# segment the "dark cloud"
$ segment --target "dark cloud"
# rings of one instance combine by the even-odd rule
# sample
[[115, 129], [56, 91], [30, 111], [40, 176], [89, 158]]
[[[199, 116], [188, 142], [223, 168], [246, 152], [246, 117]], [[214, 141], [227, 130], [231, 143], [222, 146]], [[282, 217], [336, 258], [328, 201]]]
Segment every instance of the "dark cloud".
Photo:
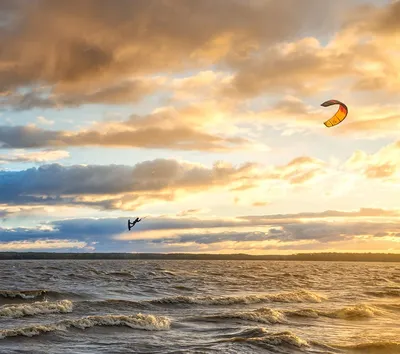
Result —
[[[263, 46], [290, 39], [309, 32], [323, 32], [332, 28], [334, 18], [338, 15], [338, 6], [323, 4], [317, 0], [303, 0], [300, 7], [296, 0], [274, 1], [220, 0], [134, 0], [116, 0], [112, 2], [105, 0], [43, 0], [11, 2], [3, 0], [0, 33], [0, 80], [3, 92], [13, 92], [20, 87], [46, 86], [51, 88], [51, 96], [44, 99], [30, 96], [24, 103], [11, 100], [8, 104], [24, 109], [39, 106], [51, 105], [58, 100], [76, 105], [101, 100], [109, 102], [131, 101], [131, 94], [126, 95], [126, 90], [116, 93], [114, 88], [109, 93], [107, 87], [118, 87], [118, 83], [132, 76], [178, 71], [209, 66], [210, 64], [239, 62], [253, 50], [257, 44]], [[94, 100], [92, 93], [97, 90], [103, 91]], [[137, 100], [145, 93], [139, 88]], [[325, 14], [321, 20], [321, 12]]]
[[178, 235], [177, 237], [154, 239], [150, 241], [153, 243], [159, 244], [165, 243], [167, 244], [182, 243], [211, 244], [215, 243], [224, 242], [240, 242], [259, 241], [263, 241], [268, 240], [269, 236], [268, 233], [262, 232], [248, 232], [233, 231], [229, 232], [211, 232], [204, 235], [192, 234]]
[[[397, 77], [398, 67], [394, 61], [390, 60], [395, 55], [393, 50], [400, 28], [399, 19], [400, 7], [399, 2], [380, 6], [358, 6], [348, 11], [342, 6], [343, 17], [337, 32], [330, 42], [328, 46], [324, 46], [315, 33], [292, 43], [285, 42], [278, 46], [259, 47], [256, 52], [233, 64], [234, 76], [230, 84], [222, 88], [222, 93], [237, 99], [253, 98], [265, 93], [296, 94], [305, 97], [314, 95], [321, 92], [341, 78], [355, 79], [352, 89], [359, 91], [383, 91], [397, 94], [399, 90]], [[292, 109], [296, 109], [296, 104], [292, 102], [291, 107], [275, 107], [282, 113], [290, 114]], [[372, 63], [380, 66], [376, 72], [360, 69]], [[385, 43], [388, 37], [394, 37], [392, 45]], [[302, 114], [300, 105], [294, 115]]]
[[124, 204], [134, 204], [127, 208], [132, 209], [148, 201], [161, 200], [174, 200], [174, 194], [177, 190], [187, 193], [199, 192], [207, 188], [228, 186], [244, 178], [259, 178], [253, 171], [253, 164], [247, 164], [237, 167], [216, 164], [211, 168], [204, 167], [199, 165], [180, 162], [175, 160], [157, 159], [156, 160], [139, 163], [134, 166], [114, 165], [103, 166], [99, 165], [76, 165], [67, 167], [56, 164], [51, 164], [20, 171], [0, 171], [0, 203], [17, 204], [68, 204], [83, 205], [106, 208], [124, 208]]
[[[227, 232], [223, 231], [213, 231], [202, 234], [181, 233], [177, 231], [174, 237], [157, 238], [149, 241], [153, 243], [162, 244], [189, 243], [210, 244], [224, 242], [249, 242], [274, 240], [282, 244], [290, 242], [309, 241], [316, 241], [320, 243], [325, 243], [336, 242], [353, 239], [357, 236], [374, 236], [383, 232], [385, 236], [395, 234], [400, 231], [400, 223], [370, 222], [366, 223], [360, 222], [345, 222], [332, 224], [327, 222], [287, 223], [283, 222], [271, 224], [281, 227], [281, 229], [271, 229], [274, 231], [257, 231], [257, 226], [254, 224], [254, 231], [241, 232], [239, 224], [232, 228], [238, 228], [238, 231], [231, 231]], [[134, 239], [144, 241], [147, 239], [141, 239], [140, 236]], [[390, 232], [386, 232], [382, 230], [390, 230]]]
[[0, 242], [21, 241], [28, 240], [43, 239], [47, 239], [58, 238], [59, 232], [55, 231], [47, 230], [36, 229], [21, 227], [15, 228], [0, 228]]
[[[400, 237], [400, 224], [398, 213], [394, 211], [383, 211], [384, 214], [393, 216], [390, 220], [383, 221], [378, 219], [366, 221], [358, 220], [359, 216], [379, 217], [378, 209], [365, 209], [357, 213], [352, 213], [337, 211], [329, 211], [318, 215], [328, 219], [333, 216], [348, 216], [350, 220], [332, 223], [327, 220], [305, 220], [300, 218], [310, 218], [301, 214], [296, 214], [297, 220], [291, 215], [261, 217], [243, 222], [243, 218], [233, 219], [205, 219], [184, 217], [180, 218], [164, 217], [150, 217], [135, 226], [135, 235], [127, 233], [127, 218], [107, 218], [97, 219], [93, 218], [60, 220], [49, 222], [37, 228], [31, 229], [21, 227], [13, 229], [0, 229], [0, 241], [9, 242], [25, 240], [32, 241], [45, 239], [49, 240], [56, 239], [73, 240], [90, 244], [97, 241], [96, 250], [110, 251], [111, 248], [117, 251], [124, 251], [138, 247], [149, 250], [165, 250], [180, 244], [185, 245], [210, 245], [228, 242], [235, 243], [267, 241], [277, 241], [275, 246], [264, 245], [265, 249], [298, 249], [299, 244], [292, 246], [293, 242], [314, 242], [327, 249], [330, 243], [335, 242], [356, 240], [357, 237], [369, 237], [380, 239], [385, 236]], [[158, 230], [168, 232], [168, 236], [162, 237], [151, 233]]]
[[358, 211], [354, 211], [350, 212], [343, 211], [329, 210], [322, 212], [306, 212], [294, 214], [280, 214], [260, 216], [243, 216], [239, 218], [244, 219], [250, 220], [254, 222], [265, 220], [294, 219], [309, 218], [324, 218], [343, 217], [347, 218], [360, 217], [400, 217], [400, 212], [396, 210], [389, 210], [377, 208], [362, 208]]
[[124, 81], [102, 88], [96, 88], [81, 92], [72, 92], [58, 93], [54, 92], [50, 95], [39, 89], [34, 89], [30, 92], [24, 93], [16, 92], [4, 94], [2, 98], [0, 94], [0, 107], [6, 108], [11, 107], [15, 110], [20, 111], [36, 108], [46, 109], [51, 108], [76, 107], [86, 104], [117, 104], [134, 103], [139, 101], [144, 97], [155, 92], [157, 89], [161, 88], [161, 84], [157, 84], [156, 80], [146, 79], [135, 79], [137, 80]]
[[400, 30], [400, 3], [397, 1], [393, 1], [386, 6], [378, 8], [379, 7], [373, 7], [365, 8], [364, 15], [365, 13], [365, 17], [358, 18], [359, 22], [358, 27], [363, 31], [367, 30], [375, 34], [382, 34], [386, 35], [395, 36], [399, 34]]
[[213, 135], [183, 125], [170, 128], [165, 128], [153, 126], [127, 130], [95, 131], [70, 132], [62, 131], [46, 130], [35, 127], [27, 126], [0, 126], [0, 148], [29, 148], [52, 147], [83, 146], [133, 147], [140, 148], [185, 150], [216, 151], [221, 151], [230, 150], [242, 147], [250, 143], [247, 139], [239, 137], [228, 137], [226, 138]]

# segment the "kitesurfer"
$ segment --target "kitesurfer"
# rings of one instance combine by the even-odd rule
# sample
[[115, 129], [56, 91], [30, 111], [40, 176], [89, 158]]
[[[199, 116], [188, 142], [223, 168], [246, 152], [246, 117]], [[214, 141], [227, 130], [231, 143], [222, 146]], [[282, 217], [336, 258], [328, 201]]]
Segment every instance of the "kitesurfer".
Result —
[[128, 222], [128, 226], [129, 232], [133, 226], [137, 223], [141, 221], [143, 219], [141, 219], [137, 217], [132, 223], [129, 218]]

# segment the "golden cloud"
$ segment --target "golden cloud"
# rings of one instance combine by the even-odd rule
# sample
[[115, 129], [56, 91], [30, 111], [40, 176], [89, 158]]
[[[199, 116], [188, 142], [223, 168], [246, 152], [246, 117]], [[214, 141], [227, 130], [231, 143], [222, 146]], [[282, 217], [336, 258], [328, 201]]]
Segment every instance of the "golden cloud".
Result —
[[400, 177], [400, 141], [388, 145], [373, 154], [367, 154], [361, 151], [357, 151], [346, 161], [345, 165], [349, 170], [356, 171], [363, 174], [368, 178], [377, 178], [389, 181], [397, 184]]
[[[149, 92], [150, 87], [143, 87], [142, 82], [119, 84], [135, 76], [205, 67], [230, 58], [231, 61], [244, 56], [259, 44], [267, 45], [294, 36], [306, 20], [309, 28], [319, 28], [319, 10], [327, 9], [318, 0], [305, 0], [300, 8], [295, 0], [290, 0], [283, 3], [261, 2], [210, 0], [199, 1], [183, 0], [172, 1], [138, 0], [117, 0], [117, 7], [104, 0], [88, 0], [83, 3], [77, 0], [52, 2], [48, 0], [39, 0], [34, 3], [26, 2], [4, 8], [3, 30], [0, 34], [3, 46], [0, 52], [0, 81], [3, 87], [0, 91], [6, 92], [21, 87], [36, 85], [49, 89], [56, 100], [77, 104], [97, 101], [120, 102], [123, 98], [132, 99]], [[67, 95], [72, 92], [83, 93], [81, 98]]]
[[94, 250], [94, 248], [90, 246], [85, 242], [70, 240], [62, 240], [52, 239], [50, 240], [32, 240], [34, 241], [26, 240], [20, 241], [0, 242], [0, 252], [8, 252], [12, 251], [16, 252], [21, 251], [29, 251], [46, 250], [69, 249], [79, 249]]
[[46, 150], [38, 152], [26, 152], [17, 150], [13, 153], [8, 155], [3, 155], [5, 154], [0, 155], [0, 164], [11, 163], [25, 163], [32, 162], [36, 163], [54, 161], [67, 158], [69, 157], [69, 152], [61, 150]]

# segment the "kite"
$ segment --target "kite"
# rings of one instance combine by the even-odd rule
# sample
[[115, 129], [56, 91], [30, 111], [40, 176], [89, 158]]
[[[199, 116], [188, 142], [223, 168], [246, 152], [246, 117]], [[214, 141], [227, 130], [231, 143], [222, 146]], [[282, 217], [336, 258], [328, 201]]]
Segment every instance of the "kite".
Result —
[[321, 106], [326, 107], [337, 104], [339, 105], [339, 108], [335, 115], [328, 120], [324, 122], [325, 126], [328, 127], [332, 127], [342, 122], [346, 117], [348, 113], [348, 109], [346, 105], [343, 103], [337, 100], [329, 100], [321, 104]]

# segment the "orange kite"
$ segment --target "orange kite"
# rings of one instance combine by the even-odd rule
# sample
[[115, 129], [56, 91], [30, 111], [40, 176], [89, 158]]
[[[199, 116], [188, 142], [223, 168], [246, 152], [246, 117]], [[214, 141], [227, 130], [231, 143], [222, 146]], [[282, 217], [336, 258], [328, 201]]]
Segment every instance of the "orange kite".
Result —
[[346, 105], [343, 103], [337, 100], [329, 100], [321, 104], [321, 106], [326, 107], [337, 104], [339, 105], [339, 108], [335, 115], [325, 122], [324, 123], [326, 127], [332, 127], [342, 122], [346, 117], [348, 113], [348, 109]]

